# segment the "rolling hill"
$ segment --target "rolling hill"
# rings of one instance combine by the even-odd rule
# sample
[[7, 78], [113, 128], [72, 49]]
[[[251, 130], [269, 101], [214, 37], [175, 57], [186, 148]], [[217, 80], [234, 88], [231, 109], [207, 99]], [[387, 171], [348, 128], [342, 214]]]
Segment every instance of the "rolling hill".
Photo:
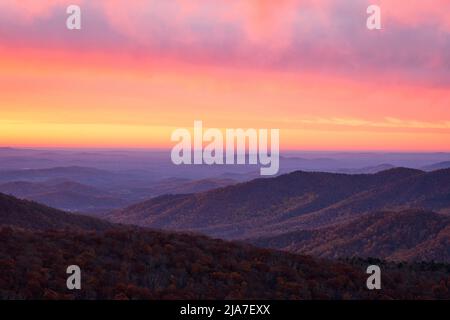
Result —
[[[428, 299], [450, 299], [450, 267], [446, 265], [429, 263], [399, 265], [378, 260], [348, 259], [344, 261], [333, 261], [266, 249], [260, 249], [248, 244], [223, 241], [197, 235], [154, 231], [128, 226], [115, 225], [93, 218], [70, 214], [31, 202], [0, 194], [0, 282], [0, 299]], [[374, 262], [383, 268], [383, 291], [366, 290], [366, 267]], [[83, 290], [71, 292], [66, 289], [66, 267], [73, 264], [79, 265], [83, 273]]]
[[0, 170], [0, 192], [24, 199], [31, 200], [66, 211], [81, 212], [99, 216], [114, 209], [122, 208], [147, 199], [164, 194], [174, 194], [200, 192], [236, 183], [235, 180], [217, 177], [197, 180], [176, 178], [153, 180], [148, 173], [137, 170], [130, 170], [117, 172], [102, 170], [90, 167], [70, 166], [66, 167], [55, 167], [42, 169]]
[[402, 168], [396, 168], [374, 174], [339, 174], [316, 172], [296, 172], [269, 179], [258, 179], [248, 182], [195, 194], [161, 196], [111, 213], [107, 216], [111, 221], [172, 230], [186, 230], [202, 232], [208, 235], [228, 239], [240, 239], [252, 237], [259, 237], [304, 229], [316, 228], [344, 222], [375, 211], [386, 210], [399, 210], [411, 208], [422, 208], [442, 213], [449, 212], [450, 204], [450, 170], [441, 170], [427, 173], [419, 170]]
[[[148, 231], [140, 229], [115, 229], [103, 232], [57, 231], [29, 231], [0, 227], [0, 299], [192, 299], [371, 299], [450, 299], [449, 266], [432, 264], [394, 264], [376, 260], [331, 261], [264, 249], [259, 249], [249, 245], [215, 240], [202, 236]], [[383, 290], [368, 291], [366, 287], [367, 275], [365, 271], [368, 265], [376, 263], [383, 269]], [[82, 269], [82, 290], [68, 291], [66, 287], [66, 267], [74, 263]]]
[[256, 239], [250, 239], [250, 242], [263, 247], [281, 249], [293, 252], [329, 258], [356, 257], [377, 257], [383, 259], [397, 261], [438, 261], [450, 263], [450, 216], [422, 210], [407, 210], [398, 212], [378, 212], [363, 216], [350, 222], [334, 226], [310, 230], [303, 230], [281, 234], [274, 236]]
[[[393, 210], [397, 211], [406, 209], [415, 208], [425, 209], [446, 214], [450, 213], [450, 169], [444, 169], [412, 176], [399, 178], [393, 178], [390, 182], [381, 184], [374, 188], [364, 190], [330, 206], [303, 216], [285, 221], [273, 229], [283, 230], [286, 226], [308, 228], [315, 228], [347, 221], [367, 213], [383, 210]], [[388, 175], [398, 169], [394, 169], [380, 173]]]

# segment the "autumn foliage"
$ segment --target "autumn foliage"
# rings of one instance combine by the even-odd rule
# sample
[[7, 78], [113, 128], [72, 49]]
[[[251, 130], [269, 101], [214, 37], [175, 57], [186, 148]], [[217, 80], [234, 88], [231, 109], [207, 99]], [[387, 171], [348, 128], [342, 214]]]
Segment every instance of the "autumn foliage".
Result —
[[[266, 249], [259, 249], [249, 245], [215, 240], [203, 236], [149, 231], [135, 228], [117, 228], [106, 231], [30, 231], [3, 226], [0, 231], [0, 299], [400, 299], [450, 299], [450, 266], [442, 264], [399, 264], [362, 260], [331, 261]], [[383, 291], [367, 291], [365, 268], [375, 262], [383, 269]], [[69, 291], [66, 287], [66, 267], [73, 264], [79, 265], [82, 271], [82, 291]]]

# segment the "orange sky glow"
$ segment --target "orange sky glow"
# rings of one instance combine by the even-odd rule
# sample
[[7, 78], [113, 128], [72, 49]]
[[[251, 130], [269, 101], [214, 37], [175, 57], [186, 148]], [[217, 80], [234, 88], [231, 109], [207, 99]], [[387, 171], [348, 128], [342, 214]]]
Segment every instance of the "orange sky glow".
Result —
[[[192, 127], [194, 120], [202, 120], [205, 127], [230, 128], [280, 128], [280, 145], [283, 150], [353, 150], [450, 151], [450, 2], [438, 0], [431, 2], [410, 0], [406, 9], [397, 1], [330, 0], [284, 1], [251, 0], [233, 3], [223, 0], [164, 1], [154, 0], [137, 2], [121, 1], [23, 1], [3, 0], [0, 5], [0, 146], [85, 147], [171, 147], [170, 133], [178, 127]], [[65, 28], [65, 6], [78, 2], [83, 12], [82, 31], [70, 31]], [[365, 29], [366, 9], [369, 3], [377, 3], [382, 7], [383, 29], [378, 32]]]

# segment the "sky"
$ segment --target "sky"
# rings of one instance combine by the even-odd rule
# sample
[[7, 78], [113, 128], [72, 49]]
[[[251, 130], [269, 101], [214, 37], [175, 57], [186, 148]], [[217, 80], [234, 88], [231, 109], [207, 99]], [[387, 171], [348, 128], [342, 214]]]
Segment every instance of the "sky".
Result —
[[[114, 0], [38, 0], [0, 0], [0, 146], [84, 147], [171, 147], [170, 134], [176, 128], [193, 126], [194, 120], [202, 120], [205, 127], [223, 128], [280, 128], [280, 145], [283, 150], [331, 150], [450, 151], [450, 1], [396, 0], [188, 0], [148, 0], [136, 1]], [[82, 12], [82, 30], [66, 29], [66, 6], [78, 3]], [[366, 29], [367, 8], [371, 3], [381, 7], [382, 30]]]

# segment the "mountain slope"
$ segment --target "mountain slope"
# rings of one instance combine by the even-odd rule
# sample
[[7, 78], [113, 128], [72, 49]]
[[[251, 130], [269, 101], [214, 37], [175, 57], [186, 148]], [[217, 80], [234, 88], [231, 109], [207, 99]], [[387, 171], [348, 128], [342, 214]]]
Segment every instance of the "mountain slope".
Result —
[[250, 240], [254, 244], [265, 247], [287, 250], [287, 251], [329, 258], [336, 258], [357, 256], [362, 257], [375, 257], [389, 260], [404, 261], [440, 261], [450, 263], [450, 216], [435, 213], [421, 210], [407, 210], [399, 212], [379, 212], [363, 216], [348, 223], [335, 226], [311, 230], [303, 230]]
[[71, 214], [33, 202], [25, 200], [20, 200], [11, 196], [5, 195], [0, 193], [0, 225], [5, 225], [27, 229], [40, 230], [70, 228], [76, 230], [103, 230], [111, 228], [112, 224], [102, 220], [81, 215]]
[[[397, 211], [412, 208], [420, 208], [434, 211], [442, 213], [450, 213], [450, 168], [398, 179], [392, 179], [389, 183], [381, 184], [375, 188], [364, 190], [348, 198], [338, 202], [330, 206], [304, 216], [289, 220], [272, 229], [277, 229], [282, 230], [286, 224], [292, 227], [313, 228], [347, 221], [366, 213], [382, 210], [393, 210]], [[381, 174], [387, 173], [392, 170], [389, 170]]]
[[111, 213], [108, 217], [111, 221], [174, 230], [193, 230], [224, 238], [246, 238], [273, 232], [278, 233], [332, 224], [338, 221], [345, 221], [370, 212], [390, 208], [399, 208], [422, 207], [437, 211], [444, 211], [450, 209], [450, 171], [439, 171], [428, 173], [418, 170], [402, 168], [397, 168], [374, 174], [359, 174], [355, 175], [312, 172], [298, 172], [267, 179], [259, 179], [198, 194], [159, 197]]
[[[266, 249], [259, 249], [247, 244], [227, 242], [194, 235], [151, 231], [139, 228], [114, 225], [92, 218], [67, 213], [31, 202], [0, 194], [0, 294], [0, 299], [418, 299], [422, 298], [450, 299], [449, 267], [445, 265], [425, 264], [405, 264], [399, 265], [376, 260], [331, 261]], [[366, 287], [366, 266], [375, 263], [383, 268], [383, 290], [368, 291]], [[83, 290], [68, 291], [66, 287], [66, 267], [74, 264], [79, 265], [83, 273]]]
[[[32, 232], [0, 227], [0, 299], [425, 299], [450, 299], [449, 266], [427, 264], [398, 266], [380, 261], [362, 261], [338, 262], [296, 255], [198, 236], [119, 228], [105, 232], [47, 231]], [[375, 262], [383, 269], [383, 290], [366, 290], [366, 267]], [[75, 264], [82, 269], [82, 290], [68, 291], [66, 287], [66, 267]]]

